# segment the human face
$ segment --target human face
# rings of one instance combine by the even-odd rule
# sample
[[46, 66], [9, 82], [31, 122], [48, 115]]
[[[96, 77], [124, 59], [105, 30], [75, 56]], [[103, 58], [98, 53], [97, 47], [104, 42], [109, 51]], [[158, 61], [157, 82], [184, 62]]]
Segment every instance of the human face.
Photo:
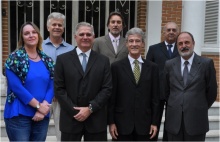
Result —
[[91, 28], [87, 26], [83, 26], [79, 27], [79, 28], [77, 32], [76, 31], [75, 39], [77, 43], [77, 46], [84, 52], [85, 52], [92, 48], [93, 43], [94, 39], [94, 34], [92, 32]]
[[193, 42], [191, 36], [187, 33], [184, 33], [180, 34], [177, 40], [177, 43], [178, 51], [180, 55], [181, 56], [186, 60], [188, 60], [192, 55], [194, 51], [194, 46], [195, 42]]
[[64, 31], [64, 27], [63, 23], [64, 23], [63, 19], [50, 19], [50, 23], [48, 27], [47, 28], [50, 35], [50, 38], [61, 38]]
[[126, 45], [129, 51], [129, 55], [133, 58], [135, 59], [139, 58], [139, 57], [141, 54], [141, 50], [144, 46], [144, 42], [142, 41], [142, 37], [140, 35], [136, 34], [132, 35], [129, 35], [128, 37], [128, 41], [127, 39]]
[[171, 22], [169, 24], [168, 22], [165, 26], [164, 32], [164, 36], [167, 43], [168, 42], [170, 44], [174, 43], [176, 40], [178, 33], [178, 29], [176, 24]]
[[117, 16], [118, 15], [113, 15], [112, 17], [111, 15], [111, 19], [110, 17], [108, 28], [111, 34], [115, 37], [119, 36], [121, 31], [122, 31], [122, 25], [123, 27], [122, 22], [122, 21], [121, 17]]
[[26, 47], [37, 47], [38, 42], [39, 40], [37, 31], [34, 29], [32, 25], [25, 25], [23, 28], [22, 36], [25, 48]]

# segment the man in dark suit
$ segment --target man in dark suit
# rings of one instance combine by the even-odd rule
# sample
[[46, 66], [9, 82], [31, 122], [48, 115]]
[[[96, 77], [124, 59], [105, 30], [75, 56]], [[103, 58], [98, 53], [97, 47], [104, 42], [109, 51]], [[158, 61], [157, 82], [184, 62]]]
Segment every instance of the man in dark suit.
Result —
[[209, 129], [208, 110], [214, 102], [216, 98], [217, 94], [217, 87], [216, 74], [213, 61], [212, 59], [206, 58], [199, 56], [194, 52], [194, 48], [195, 42], [193, 37], [191, 33], [187, 32], [182, 32], [177, 38], [177, 46], [180, 56], [166, 62], [164, 71], [165, 79], [165, 98], [168, 103], [167, 107], [165, 128], [167, 132], [168, 136], [168, 141], [205, 141], [205, 137], [206, 133]]
[[58, 56], [55, 69], [54, 85], [55, 89], [55, 94], [61, 106], [60, 121], [61, 141], [81, 141], [83, 135], [85, 141], [107, 141], [107, 120], [106, 111], [105, 107], [111, 94], [112, 87], [110, 66], [108, 58], [91, 50], [94, 39], [94, 31], [93, 26], [85, 22], [80, 22], [76, 27], [75, 39], [78, 45], [75, 49], [71, 51]]
[[111, 64], [116, 61], [120, 60], [126, 57], [128, 53], [128, 51], [125, 45], [125, 40], [120, 34], [123, 29], [123, 27], [125, 27], [124, 19], [120, 12], [111, 12], [108, 18], [107, 25], [109, 32], [107, 35], [100, 37], [95, 39], [93, 47], [93, 50], [106, 56], [109, 58]]
[[[179, 32], [179, 29], [176, 23], [172, 22], [168, 22], [164, 27], [163, 29], [163, 33], [165, 40], [163, 42], [150, 46], [148, 52], [145, 58], [153, 62], [154, 62], [158, 65], [159, 69], [159, 73], [160, 95], [160, 120], [158, 124], [157, 123], [158, 128], [158, 132], [155, 138], [154, 138], [151, 140], [157, 141], [160, 129], [161, 121], [162, 119], [165, 102], [164, 98], [163, 97], [164, 84], [163, 83], [163, 74], [164, 66], [166, 61], [173, 58], [177, 56], [179, 56], [176, 45], [176, 38]], [[163, 141], [167, 141], [167, 135], [165, 130], [164, 129], [163, 137]]]
[[158, 68], [156, 64], [150, 61], [144, 60], [141, 56], [141, 49], [145, 46], [144, 39], [145, 36], [143, 31], [139, 28], [131, 28], [126, 34], [126, 45], [129, 51], [129, 55], [125, 58], [112, 64], [111, 69], [112, 69], [113, 87], [112, 95], [108, 107], [108, 116], [109, 130], [111, 135], [113, 139], [120, 141], [148, 141], [156, 135], [157, 131], [157, 124], [159, 120], [158, 112], [159, 98], [158, 72]]

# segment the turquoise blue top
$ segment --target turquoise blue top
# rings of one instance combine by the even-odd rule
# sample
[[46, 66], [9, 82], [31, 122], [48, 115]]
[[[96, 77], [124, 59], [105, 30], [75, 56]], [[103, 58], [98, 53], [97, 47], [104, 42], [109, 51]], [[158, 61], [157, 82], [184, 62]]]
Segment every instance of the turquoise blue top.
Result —
[[[26, 116], [28, 116], [33, 117], [36, 111], [36, 108], [31, 107], [28, 103], [34, 98], [38, 100], [39, 102], [43, 102], [43, 100], [45, 100], [49, 103], [51, 103], [54, 95], [53, 90], [53, 78], [51, 78], [50, 73], [50, 72], [47, 68], [42, 60], [35, 62], [31, 60], [28, 60], [29, 64], [29, 69], [24, 83], [22, 83], [22, 80], [11, 70], [7, 68], [6, 69], [6, 73], [8, 89], [7, 88], [8, 93], [13, 92], [15, 96], [15, 97], [12, 102], [6, 101], [4, 113], [4, 118], [11, 118], [20, 114]], [[48, 115], [45, 117], [49, 117], [49, 113]]]

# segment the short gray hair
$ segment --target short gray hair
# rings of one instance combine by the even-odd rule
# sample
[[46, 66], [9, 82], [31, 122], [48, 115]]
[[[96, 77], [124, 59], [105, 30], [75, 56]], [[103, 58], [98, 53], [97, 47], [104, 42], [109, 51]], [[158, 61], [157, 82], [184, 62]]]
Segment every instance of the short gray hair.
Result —
[[131, 35], [135, 35], [136, 34], [141, 36], [142, 38], [142, 42], [146, 41], [145, 40], [145, 34], [142, 29], [135, 27], [133, 28], [128, 31], [127, 32], [125, 36], [127, 42], [128, 40], [128, 36]]
[[63, 21], [63, 27], [65, 27], [65, 16], [61, 13], [57, 12], [53, 12], [48, 16], [47, 21], [47, 26], [50, 26], [50, 20], [53, 19], [62, 19]]
[[91, 23], [83, 22], [81, 22], [77, 24], [75, 28], [75, 34], [79, 34], [78, 33], [79, 28], [83, 26], [90, 27], [91, 29], [92, 34], [94, 35], [95, 33], [94, 34], [94, 29], [93, 25], [89, 24]]

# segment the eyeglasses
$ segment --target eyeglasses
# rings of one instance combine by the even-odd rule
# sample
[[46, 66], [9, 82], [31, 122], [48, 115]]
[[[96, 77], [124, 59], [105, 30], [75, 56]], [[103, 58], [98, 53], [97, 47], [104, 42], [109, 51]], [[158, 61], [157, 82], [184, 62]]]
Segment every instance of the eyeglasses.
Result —
[[166, 29], [167, 32], [174, 31], [172, 32], [177, 32], [177, 29], [175, 29], [169, 28], [171, 29]]

